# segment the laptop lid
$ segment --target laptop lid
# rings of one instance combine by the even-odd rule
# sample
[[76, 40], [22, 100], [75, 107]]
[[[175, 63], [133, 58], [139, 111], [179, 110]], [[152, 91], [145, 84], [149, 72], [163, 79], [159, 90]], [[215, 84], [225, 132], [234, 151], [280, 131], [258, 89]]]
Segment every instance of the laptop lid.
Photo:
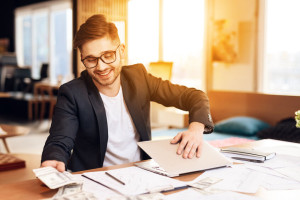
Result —
[[232, 165], [231, 161], [223, 155], [214, 147], [209, 144], [203, 140], [201, 157], [199, 159], [195, 156], [190, 159], [186, 159], [182, 158], [182, 155], [177, 155], [176, 152], [179, 144], [171, 144], [169, 139], [164, 140], [158, 140], [150, 141], [138, 142], [138, 144], [157, 164], [169, 174], [173, 174], [173, 175], [205, 170], [215, 168], [223, 167], [227, 166]]

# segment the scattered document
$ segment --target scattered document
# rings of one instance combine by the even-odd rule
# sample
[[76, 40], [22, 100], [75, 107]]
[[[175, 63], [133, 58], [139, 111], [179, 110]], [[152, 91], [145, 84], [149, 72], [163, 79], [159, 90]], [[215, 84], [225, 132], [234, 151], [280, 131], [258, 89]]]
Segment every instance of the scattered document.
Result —
[[76, 174], [74, 175], [76, 179], [81, 181], [83, 182], [82, 191], [90, 193], [94, 193], [92, 194], [98, 199], [115, 199], [123, 197], [123, 196], [106, 187], [95, 182], [85, 178], [80, 174]]
[[300, 165], [292, 167], [279, 168], [274, 170], [286, 176], [299, 182], [300, 185]]
[[125, 185], [121, 184], [117, 181], [113, 179], [104, 172], [106, 171], [92, 172], [82, 174], [86, 177], [96, 181], [106, 187], [120, 194], [129, 196], [132, 195], [137, 195], [146, 193], [150, 193], [171, 190], [182, 187], [186, 187], [186, 183], [181, 181], [180, 181], [164, 176], [133, 166], [133, 167], [122, 168], [113, 170], [109, 170], [109, 173], [120, 180], [125, 183]]
[[185, 199], [192, 200], [197, 200], [201, 199], [210, 200], [218, 200], [222, 199], [239, 200], [257, 200], [260, 198], [253, 196], [246, 195], [244, 194], [227, 191], [220, 193], [208, 195], [204, 195], [197, 191], [193, 189], [186, 189], [188, 190], [181, 191], [173, 194], [167, 195], [166, 196], [166, 200], [181, 200]]
[[286, 167], [300, 166], [300, 158], [295, 156], [288, 155], [284, 155], [278, 154], [276, 157], [270, 160], [268, 160], [263, 163], [248, 163], [254, 165], [266, 167], [272, 169], [274, 169]]
[[213, 188], [232, 191], [250, 193], [256, 193], [259, 188], [261, 182], [263, 177], [259, 174], [252, 170], [246, 168], [242, 165], [234, 165], [230, 168], [223, 168], [211, 170], [205, 172], [197, 178], [212, 177], [213, 177], [221, 179], [223, 180], [213, 185]]
[[254, 148], [257, 150], [262, 150], [266, 151], [275, 152], [278, 154], [294, 156], [300, 157], [300, 149], [299, 145], [277, 145], [279, 146], [266, 147]]

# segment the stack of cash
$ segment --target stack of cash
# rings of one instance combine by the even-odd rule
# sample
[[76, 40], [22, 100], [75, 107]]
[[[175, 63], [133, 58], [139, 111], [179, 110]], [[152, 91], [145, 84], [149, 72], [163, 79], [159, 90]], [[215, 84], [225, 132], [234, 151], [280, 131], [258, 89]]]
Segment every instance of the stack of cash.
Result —
[[96, 197], [91, 193], [86, 192], [82, 190], [83, 182], [75, 178], [75, 176], [70, 173], [66, 171], [64, 172], [60, 172], [55, 169], [56, 168], [50, 167], [42, 167], [44, 168], [32, 169], [35, 174], [37, 178], [38, 178], [46, 185], [51, 189], [55, 189], [59, 188], [58, 192], [50, 199], [55, 200], [72, 200], [79, 199], [96, 200]]

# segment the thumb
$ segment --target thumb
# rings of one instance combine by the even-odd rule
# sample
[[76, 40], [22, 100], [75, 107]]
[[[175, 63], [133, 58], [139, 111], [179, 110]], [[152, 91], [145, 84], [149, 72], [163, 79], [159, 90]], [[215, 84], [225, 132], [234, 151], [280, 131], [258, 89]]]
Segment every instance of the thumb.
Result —
[[60, 172], [64, 172], [65, 170], [65, 164], [62, 162], [57, 162], [57, 164], [56, 169]]

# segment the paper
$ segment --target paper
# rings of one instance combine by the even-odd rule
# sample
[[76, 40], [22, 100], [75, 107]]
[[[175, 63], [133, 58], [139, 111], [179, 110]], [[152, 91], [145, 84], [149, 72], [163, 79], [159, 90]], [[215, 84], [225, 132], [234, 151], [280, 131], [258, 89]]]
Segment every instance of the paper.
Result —
[[294, 166], [296, 167], [288, 167], [275, 169], [275, 171], [276, 171], [286, 176], [299, 182], [300, 185], [300, 167], [298, 166]]
[[190, 159], [185, 159], [181, 157], [183, 156], [176, 153], [179, 144], [170, 144], [170, 140], [157, 140], [155, 141], [138, 142], [138, 145], [154, 160], [158, 163], [160, 167], [161, 167], [170, 174], [180, 174], [197, 171], [226, 166], [232, 165], [231, 161], [223, 155], [215, 148], [210, 145], [204, 141], [202, 147], [201, 156], [200, 158], [194, 157]]
[[90, 180], [83, 177], [82, 176], [81, 174], [76, 174], [74, 175], [76, 179], [77, 180], [81, 180], [83, 183], [82, 191], [90, 193], [94, 193], [92, 194], [98, 199], [105, 199], [114, 198], [123, 197], [123, 196], [105, 187]]
[[256, 193], [259, 188], [260, 183], [263, 176], [252, 170], [246, 168], [242, 165], [235, 165], [231, 167], [233, 168], [225, 168], [210, 170], [205, 172], [197, 178], [199, 181], [199, 178], [210, 177], [215, 177], [223, 180], [213, 185], [213, 189], [214, 188], [222, 190], [229, 190], [239, 192], [252, 193]]
[[256, 150], [260, 150], [267, 151], [276, 152], [276, 154], [278, 154], [294, 156], [300, 157], [300, 146], [297, 144], [292, 144], [290, 145], [280, 145], [269, 147], [265, 147], [255, 148]]
[[84, 175], [99, 182], [104, 185], [118, 193], [125, 195], [137, 195], [146, 193], [151, 192], [156, 192], [164, 190], [169, 190], [179, 187], [186, 186], [185, 182], [180, 181], [164, 176], [138, 168], [133, 166], [134, 167], [120, 168], [122, 169], [109, 170], [109, 173], [121, 180], [126, 185], [123, 185], [113, 179], [105, 174], [105, 171], [93, 172], [84, 173]]
[[181, 200], [185, 199], [190, 200], [197, 200], [201, 199], [210, 200], [218, 200], [222, 199], [239, 200], [257, 200], [260, 198], [253, 196], [246, 195], [244, 194], [227, 191], [220, 193], [208, 195], [204, 195], [197, 191], [193, 189], [186, 189], [188, 190], [181, 191], [173, 194], [167, 195], [166, 196], [166, 200]]
[[268, 160], [263, 163], [252, 163], [248, 162], [248, 164], [259, 166], [268, 167], [266, 168], [274, 169], [286, 167], [300, 166], [300, 158], [295, 156], [288, 155], [284, 155], [281, 154], [277, 155], [272, 159]]

